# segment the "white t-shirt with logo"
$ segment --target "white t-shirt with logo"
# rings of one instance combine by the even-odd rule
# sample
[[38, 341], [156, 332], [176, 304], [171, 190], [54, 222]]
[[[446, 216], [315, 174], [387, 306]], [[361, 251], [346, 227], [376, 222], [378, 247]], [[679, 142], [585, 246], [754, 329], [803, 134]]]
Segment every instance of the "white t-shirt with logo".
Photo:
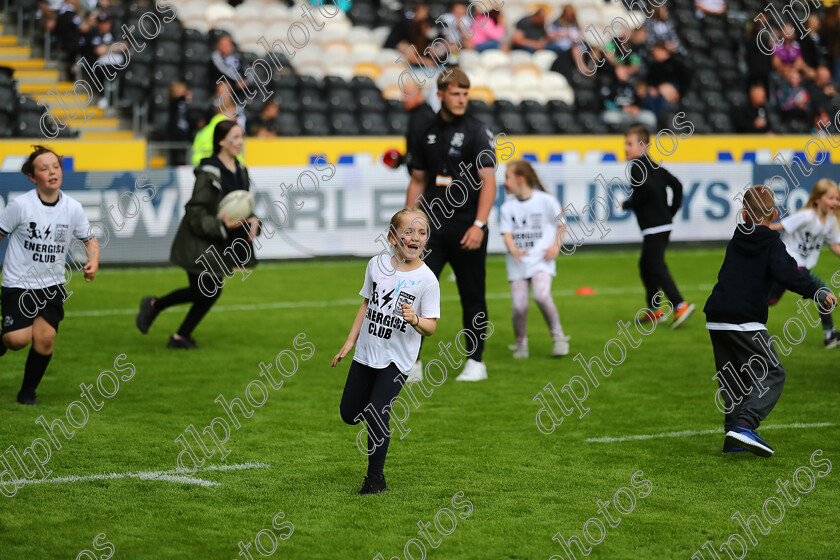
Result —
[[810, 269], [816, 266], [823, 243], [833, 244], [840, 243], [840, 227], [834, 214], [828, 214], [824, 224], [820, 222], [815, 209], [807, 209], [792, 214], [782, 219], [781, 224], [786, 232], [783, 238], [787, 251], [796, 261], [798, 266]]
[[557, 243], [557, 218], [562, 212], [559, 200], [544, 191], [534, 189], [528, 199], [522, 200], [510, 195], [501, 207], [500, 214], [500, 233], [513, 233], [513, 241], [517, 248], [528, 253], [521, 257], [520, 262], [516, 262], [512, 254], [508, 253], [506, 258], [508, 281], [530, 279], [539, 271], [544, 271], [552, 276], [556, 276], [556, 263], [554, 259], [546, 261], [544, 257], [545, 250]]
[[368, 309], [355, 347], [354, 360], [372, 368], [384, 369], [394, 362], [402, 373], [409, 372], [418, 357], [422, 336], [402, 319], [402, 302], [413, 306], [416, 316], [423, 318], [440, 318], [440, 290], [438, 281], [431, 269], [425, 264], [413, 271], [395, 271], [390, 262], [390, 255], [379, 255], [370, 260], [366, 268], [364, 284], [359, 294], [369, 300]]
[[92, 238], [89, 222], [80, 203], [63, 193], [59, 193], [59, 199], [54, 206], [45, 205], [38, 196], [37, 190], [33, 189], [11, 201], [0, 216], [0, 234], [8, 238], [8, 246], [3, 265], [1, 286], [9, 288], [39, 289], [65, 283], [64, 275], [67, 252], [72, 236], [84, 242]]

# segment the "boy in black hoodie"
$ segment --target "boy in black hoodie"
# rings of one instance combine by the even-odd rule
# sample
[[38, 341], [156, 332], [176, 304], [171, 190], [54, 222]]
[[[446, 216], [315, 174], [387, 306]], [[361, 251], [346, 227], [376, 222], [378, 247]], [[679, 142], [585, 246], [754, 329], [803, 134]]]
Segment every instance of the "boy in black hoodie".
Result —
[[[650, 132], [643, 126], [633, 126], [625, 134], [625, 153], [631, 169], [631, 181], [633, 188], [631, 196], [622, 203], [622, 208], [634, 210], [643, 237], [641, 257], [639, 262], [640, 274], [646, 290], [646, 303], [653, 311], [645, 317], [648, 321], [655, 322], [665, 319], [670, 312], [660, 308], [661, 302], [657, 293], [662, 289], [675, 310], [671, 328], [679, 328], [695, 310], [694, 305], [684, 301], [671, 275], [665, 260], [665, 252], [673, 226], [672, 219], [680, 207], [683, 195], [681, 182], [663, 167], [654, 164], [647, 152], [650, 144]], [[672, 190], [672, 203], [668, 205], [667, 188]]]
[[[724, 261], [718, 276], [718, 281], [704, 307], [713, 348], [720, 394], [723, 403], [725, 438], [723, 453], [746, 451], [765, 457], [773, 456], [773, 450], [755, 431], [780, 398], [786, 374], [765, 327], [768, 316], [767, 294], [774, 281], [807, 298], [823, 299], [829, 309], [838, 303], [831, 291], [826, 295], [812, 280], [799, 274], [796, 262], [787, 252], [778, 232], [767, 227], [778, 215], [772, 190], [764, 185], [754, 185], [744, 195], [743, 223], [739, 225], [727, 247]], [[754, 368], [757, 364], [764, 377], [757, 377]]]

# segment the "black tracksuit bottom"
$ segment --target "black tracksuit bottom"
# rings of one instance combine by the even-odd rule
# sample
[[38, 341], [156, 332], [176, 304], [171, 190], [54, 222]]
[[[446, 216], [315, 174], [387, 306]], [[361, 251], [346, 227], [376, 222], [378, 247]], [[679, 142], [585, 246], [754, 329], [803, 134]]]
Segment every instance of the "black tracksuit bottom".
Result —
[[660, 287], [675, 308], [684, 301], [671, 275], [665, 260], [665, 251], [669, 241], [670, 231], [662, 232], [643, 236], [642, 251], [639, 265], [641, 278], [645, 288], [647, 305], [653, 310], [661, 306], [654, 304], [653, 298], [660, 289]]
[[361, 442], [357, 442], [360, 449], [368, 455], [368, 476], [384, 476], [383, 471], [390, 440], [391, 431], [389, 427], [390, 411], [393, 399], [398, 396], [408, 377], [392, 362], [387, 368], [378, 369], [359, 363], [354, 360], [351, 364], [340, 405], [340, 412], [343, 422], [354, 425], [364, 420], [368, 428], [367, 449], [361, 449]]
[[[482, 323], [487, 320], [486, 287], [486, 264], [488, 228], [484, 227], [484, 236], [480, 247], [472, 251], [461, 248], [460, 242], [472, 223], [449, 221], [441, 224], [441, 228], [432, 230], [427, 246], [428, 254], [424, 257], [424, 261], [438, 279], [447, 261], [455, 273], [462, 309], [463, 329], [472, 334], [467, 342], [469, 353], [467, 357], [481, 363], [483, 352], [486, 326], [479, 328], [474, 326], [475, 321]], [[484, 313], [477, 320], [476, 315]]]
[[718, 382], [723, 403], [724, 421], [724, 430], [728, 431], [737, 425], [744, 425], [753, 430], [768, 416], [780, 398], [785, 381], [786, 373], [780, 362], [774, 346], [766, 330], [744, 332], [723, 330], [709, 330], [717, 372], [715, 377]]

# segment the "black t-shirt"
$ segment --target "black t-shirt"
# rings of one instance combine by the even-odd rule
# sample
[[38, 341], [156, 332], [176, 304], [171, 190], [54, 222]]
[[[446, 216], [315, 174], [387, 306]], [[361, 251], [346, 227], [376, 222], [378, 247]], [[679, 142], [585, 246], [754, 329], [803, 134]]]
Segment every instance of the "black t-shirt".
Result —
[[[444, 214], [455, 213], [449, 220], [464, 222], [475, 221], [482, 180], [478, 169], [486, 167], [495, 168], [497, 164], [494, 136], [485, 124], [468, 114], [447, 122], [439, 114], [425, 126], [408, 138], [408, 148], [406, 161], [408, 168], [425, 171], [426, 181], [421, 208], [428, 212], [433, 207], [439, 222], [446, 218]], [[439, 203], [432, 204], [433, 199], [440, 199]], [[445, 211], [437, 209], [442, 205]], [[447, 198], [447, 190], [452, 190]]]
[[526, 16], [518, 21], [516, 25], [516, 29], [522, 31], [526, 39], [537, 41], [541, 40], [547, 36], [547, 33], [544, 25], [538, 25], [533, 22], [532, 16]]

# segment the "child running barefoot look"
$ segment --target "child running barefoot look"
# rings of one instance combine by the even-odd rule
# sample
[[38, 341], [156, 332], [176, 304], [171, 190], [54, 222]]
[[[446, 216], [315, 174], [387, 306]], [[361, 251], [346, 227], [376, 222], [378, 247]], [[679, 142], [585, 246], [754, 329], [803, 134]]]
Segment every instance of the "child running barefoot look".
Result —
[[[781, 394], [786, 375], [765, 326], [768, 316], [767, 294], [774, 281], [806, 298], [813, 298], [829, 309], [838, 303], [831, 290], [819, 289], [815, 282], [797, 270], [797, 263], [788, 253], [777, 232], [768, 227], [778, 214], [771, 189], [763, 185], [753, 185], [744, 196], [743, 225], [739, 225], [727, 247], [725, 257], [715, 286], [704, 308], [713, 349], [720, 396], [723, 402], [725, 439], [722, 453], [746, 451], [765, 457], [773, 456], [774, 450], [756, 432], [759, 425], [773, 409]], [[763, 372], [753, 371], [755, 367]]]
[[364, 298], [345, 344], [331, 362], [333, 368], [356, 346], [340, 405], [341, 418], [348, 424], [366, 423], [368, 432], [368, 471], [359, 494], [378, 494], [388, 489], [383, 470], [390, 439], [389, 423], [391, 406], [407, 379], [406, 373], [412, 368], [419, 354], [421, 337], [433, 335], [440, 312], [440, 290], [437, 278], [421, 259], [428, 235], [428, 217], [417, 209], [402, 209], [391, 218], [388, 239], [394, 247], [394, 255], [379, 255], [368, 262], [363, 286], [359, 294]]
[[99, 247], [80, 203], [60, 191], [62, 183], [62, 160], [54, 151], [42, 146], [34, 146], [34, 150], [20, 169], [36, 185], [34, 189], [14, 199], [0, 215], [0, 240], [8, 236], [9, 242], [2, 273], [2, 340], [0, 344], [0, 357], [9, 349], [20, 350], [32, 343], [25, 365], [23, 381], [17, 400], [20, 404], [37, 405], [36, 390], [50, 362], [59, 323], [64, 317], [63, 303], [66, 292], [64, 288], [66, 259], [71, 236], [84, 243], [89, 261], [83, 268], [85, 281], [91, 282], [99, 269]]
[[562, 226], [556, 225], [555, 221], [562, 211], [558, 199], [546, 193], [529, 161], [522, 160], [511, 163], [507, 168], [505, 185], [507, 192], [511, 195], [501, 207], [500, 231], [503, 235], [508, 252], [506, 260], [508, 278], [511, 288], [513, 312], [513, 324], [516, 340], [513, 358], [527, 358], [529, 354], [527, 336], [527, 316], [529, 305], [529, 284], [533, 291], [533, 296], [547, 323], [553, 340], [553, 356], [561, 356], [569, 354], [569, 337], [564, 335], [557, 309], [551, 295], [552, 280], [556, 273], [556, 261], [562, 241]]
[[[821, 288], [829, 289], [825, 282], [816, 275], [812, 270], [817, 264], [822, 245], [826, 242], [833, 253], [840, 257], [840, 191], [836, 182], [829, 179], [821, 179], [816, 183], [804, 208], [799, 211], [784, 218], [780, 222], [770, 225], [771, 229], [786, 232], [783, 238], [788, 253], [796, 260], [800, 274], [811, 279]], [[826, 349], [840, 346], [840, 333], [835, 331], [831, 311], [819, 311], [824, 333], [824, 345]], [[769, 305], [776, 305], [786, 288], [776, 283], [771, 290], [769, 297]]]

